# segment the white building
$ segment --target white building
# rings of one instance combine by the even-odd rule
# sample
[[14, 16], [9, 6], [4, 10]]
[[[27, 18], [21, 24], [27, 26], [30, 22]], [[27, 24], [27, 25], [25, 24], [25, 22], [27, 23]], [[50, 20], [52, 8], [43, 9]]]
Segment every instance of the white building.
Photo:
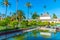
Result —
[[52, 20], [56, 23], [60, 23], [60, 19], [54, 19]]
[[44, 22], [45, 21], [51, 21], [51, 16], [49, 14], [45, 13], [46, 14], [41, 15], [39, 19]]
[[60, 19], [53, 19], [49, 14], [45, 13], [44, 14], [39, 17], [39, 18], [42, 22], [47, 21], [49, 22], [60, 23]]

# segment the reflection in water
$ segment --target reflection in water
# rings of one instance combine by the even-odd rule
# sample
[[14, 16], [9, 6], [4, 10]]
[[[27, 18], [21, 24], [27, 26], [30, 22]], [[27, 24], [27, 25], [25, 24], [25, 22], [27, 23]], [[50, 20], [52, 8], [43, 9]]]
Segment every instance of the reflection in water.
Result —
[[54, 33], [56, 34], [52, 33], [51, 32], [51, 36], [46, 36], [45, 34], [45, 36], [40, 34], [40, 32], [38, 31], [33, 31], [31, 32], [27, 32], [21, 35], [14, 36], [13, 38], [9, 38], [6, 40], [45, 40], [43, 39], [47, 40], [50, 39], [48, 40], [53, 40], [57, 39], [55, 40], [60, 39], [59, 34], [60, 36], [60, 32]]

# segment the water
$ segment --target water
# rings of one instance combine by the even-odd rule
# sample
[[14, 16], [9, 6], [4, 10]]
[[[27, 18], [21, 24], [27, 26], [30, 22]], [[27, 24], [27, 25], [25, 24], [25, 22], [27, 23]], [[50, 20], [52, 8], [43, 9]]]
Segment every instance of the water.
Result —
[[50, 34], [53, 34], [49, 37], [50, 36], [46, 37], [48, 36], [42, 36], [39, 31], [31, 31], [33, 32], [28, 32], [21, 35], [18, 35], [11, 38], [5, 39], [8, 40], [60, 40], [60, 32], [52, 33]]
[[18, 32], [17, 32], [5, 35], [0, 35], [0, 40], [12, 37], [17, 35], [18, 34], [22, 34], [22, 31]]

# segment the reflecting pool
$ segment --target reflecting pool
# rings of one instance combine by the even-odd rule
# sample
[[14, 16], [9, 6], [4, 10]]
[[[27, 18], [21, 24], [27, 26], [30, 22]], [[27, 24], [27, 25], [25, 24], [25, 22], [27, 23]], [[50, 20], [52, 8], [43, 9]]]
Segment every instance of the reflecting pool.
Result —
[[46, 36], [39, 34], [42, 32], [37, 31], [33, 31], [31, 32], [27, 32], [21, 35], [18, 35], [11, 38], [5, 39], [8, 40], [60, 40], [60, 32], [52, 33], [51, 32], [51, 36], [48, 36], [44, 35]]

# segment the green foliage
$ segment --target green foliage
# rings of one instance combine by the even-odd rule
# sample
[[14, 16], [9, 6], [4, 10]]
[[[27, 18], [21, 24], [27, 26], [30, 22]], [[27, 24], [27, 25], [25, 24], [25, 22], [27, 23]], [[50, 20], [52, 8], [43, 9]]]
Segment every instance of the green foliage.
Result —
[[34, 20], [30, 21], [24, 20], [25, 21], [21, 21], [21, 26], [24, 28], [28, 28], [33, 26], [34, 25], [35, 26], [36, 25], [36, 21]]
[[6, 28], [10, 22], [10, 18], [5, 18], [4, 20], [0, 20], [0, 28], [3, 28], [3, 30], [6, 29]]
[[32, 22], [31, 21], [27, 23], [29, 25], [27, 26], [32, 26]]
[[50, 22], [46, 21], [42, 23], [45, 25], [49, 25], [49, 23]]
[[9, 5], [10, 5], [9, 1], [7, 0], [5, 0], [1, 3], [7, 7]]
[[7, 28], [4, 26], [0, 26], [0, 30], [3, 30]]
[[29, 9], [31, 7], [31, 3], [29, 2], [27, 2], [26, 5]]
[[54, 20], [55, 19], [57, 18], [57, 17], [55, 13], [53, 15]]
[[31, 23], [31, 25], [36, 25], [37, 21], [36, 20], [32, 20]]
[[53, 1], [56, 2], [56, 0]]
[[26, 20], [24, 20], [20, 22], [20, 26], [21, 24], [20, 28], [28, 28], [28, 21]]
[[53, 26], [56, 24], [53, 22], [51, 22], [50, 25]]
[[39, 16], [35, 11], [33, 15], [32, 14], [32, 19], [35, 19], [39, 17]]
[[46, 5], [42, 6], [45, 8], [43, 9], [46, 9]]
[[49, 12], [46, 13], [49, 15]]
[[[10, 21], [10, 26], [11, 28], [16, 28], [17, 27], [18, 23], [19, 22], [15, 20], [11, 22]], [[16, 27], [15, 27], [15, 26], [16, 26]]]
[[38, 20], [37, 25], [41, 26], [45, 26], [49, 24], [48, 23], [47, 21], [44, 22], [40, 21], [39, 21]]
[[42, 21], [38, 21], [37, 24], [37, 25], [42, 26], [43, 25]]
[[10, 22], [10, 18], [8, 17], [4, 19], [6, 24], [9, 24]]
[[24, 12], [22, 10], [18, 10], [17, 13], [18, 17], [17, 15], [19, 21], [21, 21], [21, 20], [26, 18]]
[[0, 26], [4, 26], [5, 24], [4, 25], [4, 20], [1, 21], [0, 19]]
[[23, 20], [22, 22], [21, 20], [21, 25], [27, 25], [27, 20]]
[[0, 26], [7, 26], [10, 22], [10, 20], [8, 19], [4, 19], [6, 20], [0, 20]]

